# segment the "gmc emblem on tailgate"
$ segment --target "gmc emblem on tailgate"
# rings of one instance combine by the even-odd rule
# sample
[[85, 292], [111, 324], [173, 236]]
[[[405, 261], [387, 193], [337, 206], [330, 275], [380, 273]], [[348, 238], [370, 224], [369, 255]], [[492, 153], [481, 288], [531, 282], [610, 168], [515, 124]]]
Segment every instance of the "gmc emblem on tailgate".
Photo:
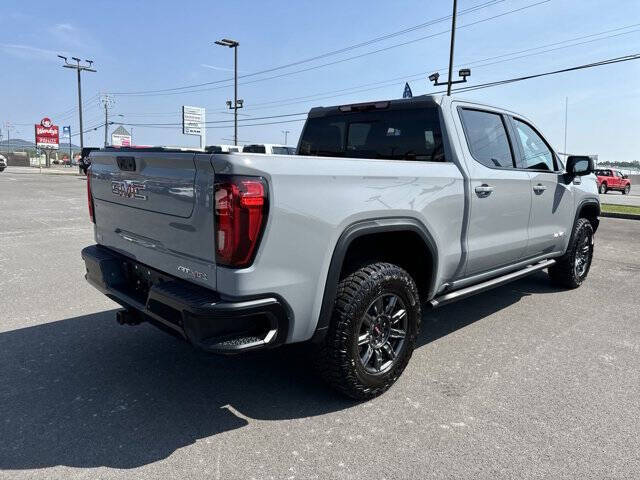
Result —
[[122, 181], [111, 181], [112, 194], [120, 197], [129, 198], [140, 200], [147, 200], [147, 196], [139, 192], [146, 190], [145, 189], [145, 185], [135, 182], [128, 180]]

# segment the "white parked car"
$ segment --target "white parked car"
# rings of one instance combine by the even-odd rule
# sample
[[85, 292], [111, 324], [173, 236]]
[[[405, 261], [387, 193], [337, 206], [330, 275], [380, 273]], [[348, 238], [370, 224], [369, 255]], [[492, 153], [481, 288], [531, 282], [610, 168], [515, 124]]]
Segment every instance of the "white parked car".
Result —
[[0, 172], [3, 172], [7, 166], [7, 161], [5, 157], [1, 155], [0, 156]]
[[251, 144], [244, 146], [242, 152], [245, 153], [260, 153], [264, 154], [287, 155], [296, 155], [296, 147], [274, 144]]

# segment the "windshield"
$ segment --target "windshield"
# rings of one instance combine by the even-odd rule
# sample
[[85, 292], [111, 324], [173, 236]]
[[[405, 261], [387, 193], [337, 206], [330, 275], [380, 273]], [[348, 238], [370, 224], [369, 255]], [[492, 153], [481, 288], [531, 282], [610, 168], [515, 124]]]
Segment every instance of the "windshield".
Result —
[[373, 111], [337, 114], [316, 118], [308, 118], [300, 144], [299, 155], [305, 155], [405, 160], [436, 161], [444, 161], [444, 154], [438, 110], [434, 107], [417, 109]]

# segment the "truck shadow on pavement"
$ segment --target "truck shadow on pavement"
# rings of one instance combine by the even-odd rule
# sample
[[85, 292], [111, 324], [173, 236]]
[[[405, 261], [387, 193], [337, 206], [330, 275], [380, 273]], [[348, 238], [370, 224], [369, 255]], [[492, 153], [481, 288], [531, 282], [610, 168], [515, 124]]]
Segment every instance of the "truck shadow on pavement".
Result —
[[[86, 468], [103, 466], [124, 469], [138, 467], [164, 459], [180, 448], [217, 434], [247, 426], [247, 418], [262, 421], [294, 419], [330, 413], [356, 405], [323, 385], [313, 374], [304, 355], [304, 345], [235, 357], [209, 356], [195, 351], [190, 346], [147, 325], [133, 328], [116, 326], [113, 310], [0, 333], [0, 469], [10, 470], [44, 468], [60, 465]], [[433, 321], [426, 317], [419, 345], [426, 344], [516, 302], [529, 292], [542, 292], [549, 282], [533, 277], [445, 308], [448, 321]]]

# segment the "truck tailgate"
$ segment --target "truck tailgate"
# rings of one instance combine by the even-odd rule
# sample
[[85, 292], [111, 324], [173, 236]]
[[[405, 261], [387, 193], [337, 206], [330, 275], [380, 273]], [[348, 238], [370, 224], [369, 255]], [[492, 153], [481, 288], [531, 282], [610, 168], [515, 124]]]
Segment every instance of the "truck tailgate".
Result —
[[91, 187], [94, 203], [97, 242], [143, 263], [172, 275], [215, 288], [215, 252], [213, 228], [213, 209], [211, 204], [213, 180], [213, 170], [209, 161], [210, 155], [190, 152], [145, 152], [109, 150], [91, 153]]

